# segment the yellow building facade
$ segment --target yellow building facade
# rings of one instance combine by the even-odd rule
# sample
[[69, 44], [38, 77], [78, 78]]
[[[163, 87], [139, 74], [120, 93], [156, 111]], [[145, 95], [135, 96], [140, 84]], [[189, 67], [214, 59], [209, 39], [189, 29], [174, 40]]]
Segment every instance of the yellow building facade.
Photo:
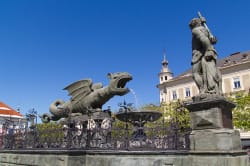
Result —
[[[225, 57], [225, 58], [218, 60], [217, 66], [220, 70], [222, 74], [222, 90], [225, 96], [237, 94], [237, 92], [248, 93], [250, 92], [250, 50], [245, 52], [238, 52]], [[159, 79], [159, 83], [157, 87], [160, 93], [160, 103], [164, 102], [165, 103], [169, 103], [173, 101], [181, 100], [184, 101], [191, 100], [191, 98], [199, 93], [198, 89], [194, 82], [192, 78], [192, 74], [191, 69], [188, 70], [176, 77], [173, 77], [173, 74], [169, 68], [165, 53], [164, 54], [164, 59], [162, 62], [162, 68], [159, 74], [158, 73]]]

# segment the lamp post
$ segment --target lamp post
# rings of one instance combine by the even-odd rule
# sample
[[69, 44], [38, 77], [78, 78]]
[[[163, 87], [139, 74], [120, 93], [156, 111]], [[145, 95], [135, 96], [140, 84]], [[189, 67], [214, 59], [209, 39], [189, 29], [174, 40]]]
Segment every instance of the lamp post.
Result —
[[[30, 127], [29, 127], [31, 130], [32, 135], [33, 133], [33, 140], [30, 142], [33, 142], [33, 145], [31, 146], [35, 147], [37, 142], [37, 111], [33, 108], [29, 110], [27, 114], [26, 112], [26, 115], [27, 121], [30, 121]], [[28, 132], [27, 135], [29, 135]], [[28, 142], [27, 142], [28, 144], [30, 143]]]
[[27, 112], [29, 113], [26, 113], [26, 117], [29, 122], [30, 120], [30, 128], [32, 129], [36, 129], [37, 121], [37, 112], [33, 107], [32, 109]]

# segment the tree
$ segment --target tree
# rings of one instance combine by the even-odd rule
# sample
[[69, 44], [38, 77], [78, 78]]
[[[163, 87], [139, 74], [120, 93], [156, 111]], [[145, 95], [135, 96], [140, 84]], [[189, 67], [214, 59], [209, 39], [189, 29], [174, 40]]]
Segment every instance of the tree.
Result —
[[190, 125], [190, 119], [188, 110], [183, 106], [183, 102], [179, 100], [175, 102], [170, 102], [169, 104], [165, 103], [161, 103], [161, 105], [160, 106], [150, 105], [145, 105], [143, 108], [143, 109], [156, 110], [160, 111], [162, 113], [162, 117], [156, 122], [160, 123], [163, 123], [165, 127], [175, 124], [179, 124], [177, 125], [181, 128], [188, 128]]
[[233, 123], [234, 127], [239, 129], [246, 130], [250, 130], [250, 94], [246, 95], [238, 93], [235, 98], [230, 98], [229, 96], [229, 100], [233, 101], [236, 105], [232, 112], [233, 116]]
[[52, 144], [55, 144], [62, 143], [64, 136], [63, 129], [63, 125], [59, 123], [53, 122], [49, 122], [51, 123], [47, 123], [37, 124], [37, 129], [36, 127], [38, 138], [38, 140], [40, 144], [47, 144], [48, 146], [52, 146]]
[[189, 112], [184, 106], [182, 101], [178, 100], [179, 101], [172, 102], [168, 104], [166, 103], [161, 103], [161, 105], [159, 106], [151, 105], [153, 104], [143, 106], [142, 109], [151, 110], [156, 110], [161, 112], [162, 113], [162, 117], [154, 123], [152, 124], [148, 124], [149, 126], [153, 126], [153, 124], [157, 124], [157, 125], [161, 124], [164, 128], [168, 128], [185, 129], [190, 127], [190, 119]]

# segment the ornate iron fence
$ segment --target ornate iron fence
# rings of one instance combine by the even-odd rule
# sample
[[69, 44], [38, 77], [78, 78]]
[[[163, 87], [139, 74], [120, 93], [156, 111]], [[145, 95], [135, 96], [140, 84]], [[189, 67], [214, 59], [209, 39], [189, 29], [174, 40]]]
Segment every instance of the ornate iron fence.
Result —
[[189, 150], [189, 139], [190, 129], [180, 129], [176, 127], [165, 127], [161, 124], [154, 124], [153, 127], [146, 126], [142, 128], [135, 128], [131, 126], [116, 127], [109, 123], [104, 124], [103, 123], [95, 123], [92, 127], [90, 121], [87, 123], [71, 123], [60, 128], [36, 129], [38, 128], [26, 129], [6, 129], [0, 136], [0, 148], [3, 149], [69, 149], [83, 149], [90, 150], [88, 149], [109, 150], [152, 150], [156, 151], [169, 150]]

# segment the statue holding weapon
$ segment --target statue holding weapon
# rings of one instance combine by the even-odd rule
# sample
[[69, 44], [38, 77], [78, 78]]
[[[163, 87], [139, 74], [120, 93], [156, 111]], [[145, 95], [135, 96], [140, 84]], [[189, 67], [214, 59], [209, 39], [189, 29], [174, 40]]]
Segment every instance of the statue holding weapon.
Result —
[[216, 37], [213, 36], [206, 23], [206, 19], [202, 16], [200, 12], [198, 12], [198, 18], [193, 18], [189, 24], [192, 34], [192, 70], [193, 78], [196, 84], [197, 85], [201, 95], [206, 96], [208, 96], [205, 94], [212, 94], [221, 95], [222, 88], [221, 85], [221, 74], [218, 68], [216, 67], [217, 53], [213, 45], [216, 44], [217, 40]]
[[198, 16], [200, 19], [202, 24], [208, 32], [208, 36], [212, 44], [216, 44], [217, 42], [217, 40], [215, 36], [213, 36], [211, 32], [206, 23], [205, 17], [202, 16], [200, 12], [198, 12]]

